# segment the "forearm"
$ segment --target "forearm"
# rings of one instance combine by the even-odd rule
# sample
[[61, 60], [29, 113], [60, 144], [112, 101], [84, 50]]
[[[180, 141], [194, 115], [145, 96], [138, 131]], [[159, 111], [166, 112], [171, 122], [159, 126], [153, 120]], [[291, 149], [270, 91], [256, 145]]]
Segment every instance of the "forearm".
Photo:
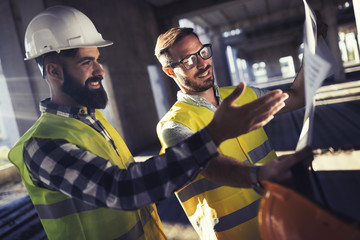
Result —
[[202, 172], [204, 176], [214, 182], [224, 185], [234, 187], [244, 188], [248, 188], [252, 187], [250, 176], [250, 169], [252, 166], [248, 164], [240, 162], [239, 160], [224, 155], [220, 155], [216, 158], [214, 158]]
[[233, 158], [222, 155], [220, 155], [212, 160], [202, 172], [204, 176], [213, 181], [221, 184], [233, 187], [246, 188], [255, 187], [255, 189], [260, 186], [260, 182], [265, 181], [271, 181], [291, 186], [291, 167], [300, 162], [301, 162], [308, 167], [313, 159], [312, 149], [307, 147], [293, 154], [284, 155], [274, 159], [266, 164], [258, 166], [255, 166], [240, 162]]
[[[218, 155], [217, 150], [206, 131], [201, 131], [183, 142], [167, 150], [166, 154], [151, 158], [145, 162], [137, 162], [129, 165], [127, 169], [121, 169], [107, 160], [63, 140], [49, 140], [49, 139], [33, 141], [25, 148], [24, 159], [32, 176], [38, 181], [35, 185], [57, 191], [95, 206], [126, 210], [134, 210], [156, 201], [162, 200], [192, 180], [208, 163], [214, 157]], [[45, 151], [49, 155], [44, 155]]]
[[278, 114], [289, 112], [300, 108], [304, 107], [305, 103], [305, 89], [304, 70], [303, 63], [302, 65], [290, 88], [282, 90], [289, 95], [289, 97], [285, 102], [285, 106], [284, 108], [280, 110]]

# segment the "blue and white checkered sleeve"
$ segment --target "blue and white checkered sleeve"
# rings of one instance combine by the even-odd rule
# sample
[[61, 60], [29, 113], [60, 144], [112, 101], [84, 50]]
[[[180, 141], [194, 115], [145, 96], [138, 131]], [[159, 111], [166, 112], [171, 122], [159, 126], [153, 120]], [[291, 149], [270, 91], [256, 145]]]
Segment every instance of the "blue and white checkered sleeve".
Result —
[[135, 162], [126, 169], [120, 169], [109, 161], [99, 157], [64, 140], [40, 139], [31, 139], [24, 149], [24, 160], [35, 182], [38, 186], [56, 190], [92, 205], [127, 210], [133, 210], [168, 197], [175, 191], [189, 182], [206, 166], [210, 159], [217, 156], [218, 152], [205, 128], [184, 141], [168, 149], [164, 155], [151, 158], [144, 162]]

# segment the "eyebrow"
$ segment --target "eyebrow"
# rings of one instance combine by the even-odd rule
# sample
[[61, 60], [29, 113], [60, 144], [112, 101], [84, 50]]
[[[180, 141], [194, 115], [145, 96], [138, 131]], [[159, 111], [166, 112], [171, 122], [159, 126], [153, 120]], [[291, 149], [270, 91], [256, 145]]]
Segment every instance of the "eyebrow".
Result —
[[186, 58], [190, 57], [190, 56], [195, 54], [199, 52], [204, 46], [205, 45], [202, 45], [199, 50], [193, 53], [189, 54], [184, 57], [180, 59], [180, 61], [184, 60]]
[[77, 62], [78, 63], [80, 63], [84, 61], [91, 60], [95, 60], [95, 57], [82, 57], [84, 58], [80, 58]]

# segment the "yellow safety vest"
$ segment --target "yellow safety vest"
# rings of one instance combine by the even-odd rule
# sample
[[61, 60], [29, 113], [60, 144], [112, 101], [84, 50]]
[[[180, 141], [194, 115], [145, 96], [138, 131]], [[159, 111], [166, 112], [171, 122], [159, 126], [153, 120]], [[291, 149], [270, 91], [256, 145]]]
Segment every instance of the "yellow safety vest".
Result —
[[[223, 240], [236, 239], [260, 239], [257, 218], [258, 208], [261, 197], [252, 188], [235, 188], [219, 185], [205, 178], [200, 174], [197, 178], [188, 185], [179, 190], [176, 194], [191, 223], [202, 239], [219, 239]], [[275, 151], [271, 148], [266, 132], [261, 128], [236, 138], [227, 140], [220, 145], [218, 149], [220, 153], [252, 164], [257, 163], [265, 163], [276, 157]], [[166, 115], [162, 118], [157, 127], [157, 132], [163, 147], [161, 153], [168, 147], [161, 138], [161, 129], [163, 124], [167, 121], [174, 121], [183, 124], [195, 132], [209, 124], [213, 117], [213, 112], [204, 107], [199, 107], [179, 101], [178, 100]], [[241, 105], [252, 101], [257, 98], [255, 93], [249, 86], [236, 104]], [[219, 89], [221, 99], [225, 99], [234, 89], [234, 87], [224, 87]], [[213, 231], [213, 237], [209, 232]]]
[[44, 188], [38, 187], [34, 184], [23, 160], [23, 148], [25, 143], [31, 138], [64, 139], [105, 159], [107, 159], [122, 169], [126, 169], [129, 164], [134, 161], [130, 152], [120, 136], [111, 125], [103, 116], [100, 111], [96, 110], [96, 117], [102, 124], [112, 138], [118, 151], [118, 155], [111, 144], [95, 130], [84, 123], [73, 118], [68, 118], [48, 113], [43, 113], [36, 123], [22, 136], [18, 142], [11, 150], [9, 154], [9, 159], [19, 170], [30, 197], [36, 209], [46, 233], [49, 239], [82, 239], [86, 240], [93, 239], [149, 239], [153, 240], [166, 239], [162, 231], [161, 223], [154, 203], [135, 211], [124, 211], [107, 208], [102, 208], [93, 206], [67, 196], [57, 191], [52, 191]]

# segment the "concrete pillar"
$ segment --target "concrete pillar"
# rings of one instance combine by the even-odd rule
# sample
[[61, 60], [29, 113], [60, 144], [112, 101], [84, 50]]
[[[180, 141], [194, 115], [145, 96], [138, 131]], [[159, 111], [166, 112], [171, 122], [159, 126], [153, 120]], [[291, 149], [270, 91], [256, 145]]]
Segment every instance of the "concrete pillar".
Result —
[[229, 45], [226, 49], [227, 55], [227, 59], [230, 73], [231, 79], [231, 85], [237, 85], [241, 82], [239, 70], [237, 64], [237, 49], [234, 48], [230, 46]]
[[329, 47], [334, 57], [338, 64], [339, 70], [336, 74], [335, 72], [334, 80], [337, 81], [341, 81], [345, 79], [345, 77], [343, 65], [341, 57], [341, 54], [338, 43], [339, 42], [338, 31], [337, 19], [336, 17], [338, 9], [337, 10], [337, 5], [332, 1], [323, 1], [322, 7], [321, 10], [321, 14], [323, 18], [323, 21], [328, 25], [327, 42], [328, 40]]
[[267, 61], [265, 62], [266, 64], [267, 77], [270, 78], [275, 77], [282, 76], [281, 67], [279, 60], [280, 59], [275, 58], [273, 59], [268, 59], [271, 61]]
[[254, 83], [256, 81], [255, 76], [253, 71], [252, 66], [254, 63], [254, 61], [249, 59], [244, 59], [246, 60], [247, 70], [248, 75], [249, 79], [249, 82], [253, 82]]
[[[28, 24], [23, 22], [25, 17], [21, 15], [21, 8], [13, 1], [0, 1], [0, 55], [3, 72], [6, 81], [18, 128], [20, 136], [21, 135], [26, 132], [36, 120], [39, 115], [38, 101], [34, 97], [34, 93], [38, 92], [31, 79], [28, 66], [24, 61], [23, 35], [24, 31], [22, 27]], [[27, 13], [35, 15], [33, 11], [38, 5], [43, 3], [39, 1], [34, 1], [32, 6], [28, 8]]]
[[213, 59], [213, 65], [217, 84], [220, 86], [227, 86], [231, 85], [231, 78], [226, 56], [226, 47], [222, 39], [221, 35], [217, 34], [212, 37]]

